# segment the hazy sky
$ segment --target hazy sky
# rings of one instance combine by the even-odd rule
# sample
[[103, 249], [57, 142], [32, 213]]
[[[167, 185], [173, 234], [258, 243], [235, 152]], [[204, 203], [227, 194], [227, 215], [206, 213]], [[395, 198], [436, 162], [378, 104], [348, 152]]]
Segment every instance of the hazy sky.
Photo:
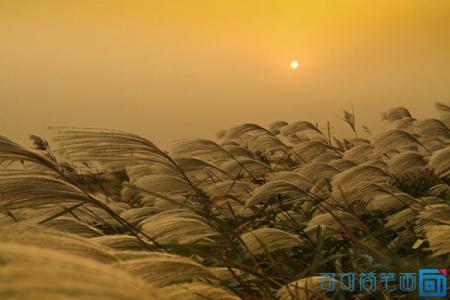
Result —
[[[183, 137], [212, 137], [220, 129], [246, 122], [255, 122], [265, 125], [277, 120], [311, 120], [323, 124], [329, 119], [339, 133], [348, 134], [338, 116], [353, 105], [358, 122], [378, 129], [380, 113], [393, 106], [406, 106], [418, 117], [432, 115], [434, 101], [450, 101], [450, 0], [324, 1], [244, 1], [162, 1], [0, 0], [0, 133], [22, 141], [31, 133], [40, 133], [48, 125], [71, 125], [122, 129], [140, 134], [165, 147], [168, 141]], [[294, 71], [289, 68], [290, 59], [298, 59], [301, 67]]]

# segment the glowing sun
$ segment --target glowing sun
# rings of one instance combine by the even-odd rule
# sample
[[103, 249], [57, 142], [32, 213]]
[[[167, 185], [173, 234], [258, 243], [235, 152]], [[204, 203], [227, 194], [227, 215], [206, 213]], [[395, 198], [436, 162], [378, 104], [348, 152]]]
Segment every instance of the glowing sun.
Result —
[[290, 63], [291, 70], [292, 69], [297, 69], [299, 65], [298, 61], [294, 60], [293, 59]]

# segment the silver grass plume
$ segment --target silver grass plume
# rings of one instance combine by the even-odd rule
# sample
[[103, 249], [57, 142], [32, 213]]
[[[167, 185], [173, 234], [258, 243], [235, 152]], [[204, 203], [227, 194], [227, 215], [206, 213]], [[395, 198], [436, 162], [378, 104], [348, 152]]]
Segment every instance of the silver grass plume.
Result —
[[253, 255], [261, 255], [272, 252], [285, 249], [289, 249], [294, 247], [298, 247], [304, 245], [304, 241], [294, 234], [275, 228], [258, 228], [258, 229], [247, 232], [241, 235], [241, 239], [244, 243], [249, 252]]

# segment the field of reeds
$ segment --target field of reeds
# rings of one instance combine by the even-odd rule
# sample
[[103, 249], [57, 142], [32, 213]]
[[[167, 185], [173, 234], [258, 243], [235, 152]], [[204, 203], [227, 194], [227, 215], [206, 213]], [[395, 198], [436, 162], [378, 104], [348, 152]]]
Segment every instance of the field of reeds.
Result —
[[391, 291], [378, 282], [376, 292], [346, 291], [337, 284], [335, 292], [325, 292], [320, 287], [320, 274], [345, 272], [416, 272], [420, 267], [448, 268], [450, 260], [450, 107], [441, 103], [436, 105], [438, 118], [417, 120], [404, 108], [395, 108], [381, 115], [390, 128], [380, 133], [361, 132], [353, 114], [346, 112], [343, 119], [353, 130], [354, 137], [346, 139], [332, 138], [329, 133], [308, 122], [277, 122], [265, 128], [255, 124], [245, 124], [219, 132], [216, 141], [201, 139], [180, 140], [172, 144], [168, 153], [147, 139], [127, 132], [84, 128], [52, 128], [55, 134], [51, 141], [32, 135], [33, 148], [24, 147], [0, 135], [0, 299], [323, 299], [417, 299], [417, 292]]

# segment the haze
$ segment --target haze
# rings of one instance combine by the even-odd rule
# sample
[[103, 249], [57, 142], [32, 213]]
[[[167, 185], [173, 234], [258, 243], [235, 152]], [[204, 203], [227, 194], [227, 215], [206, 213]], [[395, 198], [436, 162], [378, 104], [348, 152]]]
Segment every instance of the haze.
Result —
[[[330, 120], [335, 134], [351, 135], [339, 118], [343, 110], [354, 108], [358, 125], [366, 125], [374, 131], [379, 127], [380, 113], [393, 106], [406, 106], [418, 117], [434, 115], [434, 101], [448, 102], [450, 94], [450, 1], [413, 1], [131, 1], [40, 1], [0, 0], [0, 133], [24, 142], [29, 134], [42, 132], [49, 125], [83, 126], [122, 129], [145, 136], [165, 148], [170, 140], [185, 137], [213, 137], [218, 130], [242, 123], [254, 122], [265, 125], [278, 120], [307, 120], [323, 124]], [[295, 71], [290, 68], [290, 60], [299, 60], [300, 66]]]

